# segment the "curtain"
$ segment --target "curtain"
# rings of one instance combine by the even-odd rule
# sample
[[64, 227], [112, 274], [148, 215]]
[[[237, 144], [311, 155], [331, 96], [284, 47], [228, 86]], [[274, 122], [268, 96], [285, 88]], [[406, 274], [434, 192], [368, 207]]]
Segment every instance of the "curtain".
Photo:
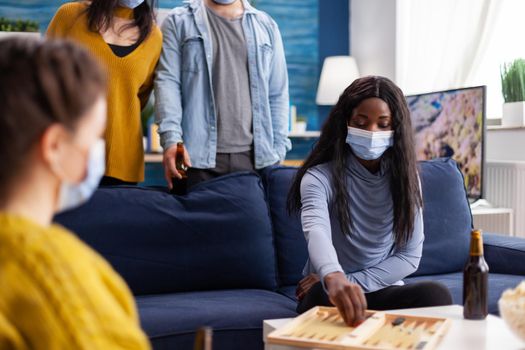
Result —
[[424, 1], [410, 0], [398, 0], [397, 7], [397, 22], [396, 79], [399, 85], [408, 93], [428, 91], [464, 86], [475, 74], [477, 62], [487, 49], [496, 24], [498, 19], [502, 2], [497, 0], [428, 0]]
[[397, 0], [396, 15], [396, 81], [406, 94], [410, 94], [479, 85], [487, 85], [487, 114], [489, 118], [500, 117], [502, 102], [500, 76], [500, 65], [519, 57], [525, 57], [525, 45], [523, 41], [525, 34], [525, 22], [522, 17], [525, 12], [525, 0]]

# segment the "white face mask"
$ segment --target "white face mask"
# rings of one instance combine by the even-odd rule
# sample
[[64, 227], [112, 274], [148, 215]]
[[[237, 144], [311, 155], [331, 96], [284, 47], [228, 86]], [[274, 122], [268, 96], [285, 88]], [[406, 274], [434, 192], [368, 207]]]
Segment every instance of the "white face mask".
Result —
[[380, 158], [387, 149], [393, 145], [393, 130], [373, 132], [352, 127], [348, 127], [348, 132], [346, 141], [350, 146], [357, 157], [367, 160], [374, 160]]
[[105, 141], [101, 139], [94, 143], [89, 152], [86, 177], [78, 184], [63, 182], [60, 189], [59, 198], [59, 202], [57, 211], [60, 212], [75, 208], [83, 204], [88, 201], [98, 187], [101, 179], [105, 172]]
[[144, 0], [119, 0], [120, 7], [121, 6], [126, 7], [132, 9], [136, 8], [144, 2]]
[[232, 4], [237, 0], [211, 0], [215, 3], [221, 5], [228, 5]]

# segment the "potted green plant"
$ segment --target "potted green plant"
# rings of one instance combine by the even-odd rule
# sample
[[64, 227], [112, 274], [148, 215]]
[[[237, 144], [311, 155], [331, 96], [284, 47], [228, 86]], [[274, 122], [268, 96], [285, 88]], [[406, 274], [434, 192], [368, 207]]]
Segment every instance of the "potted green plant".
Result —
[[503, 104], [502, 125], [507, 126], [520, 126], [525, 125], [525, 59], [517, 59], [512, 62], [503, 65], [501, 69], [501, 75], [502, 91], [505, 103]]
[[39, 23], [35, 21], [29, 20], [25, 20], [17, 19], [19, 20], [9, 19], [4, 17], [0, 17], [0, 39], [10, 36], [33, 36], [38, 37], [40, 36], [39, 29]]

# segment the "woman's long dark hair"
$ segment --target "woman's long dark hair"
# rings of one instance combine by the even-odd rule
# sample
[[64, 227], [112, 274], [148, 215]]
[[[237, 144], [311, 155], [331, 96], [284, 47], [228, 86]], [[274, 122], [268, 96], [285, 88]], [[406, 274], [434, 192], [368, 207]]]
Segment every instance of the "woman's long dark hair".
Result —
[[[88, 23], [89, 29], [95, 32], [105, 31], [111, 26], [111, 22], [113, 17], [115, 8], [119, 5], [119, 0], [93, 0], [87, 10]], [[146, 39], [153, 27], [155, 20], [155, 14], [154, 12], [156, 0], [143, 0], [145, 1], [134, 9], [134, 22], [127, 25], [120, 30], [123, 30], [135, 26], [139, 28], [140, 35], [137, 42], [140, 43]]]
[[342, 232], [350, 236], [351, 220], [348, 191], [347, 191], [345, 170], [348, 154], [351, 150], [346, 142], [348, 121], [353, 111], [363, 100], [376, 97], [381, 99], [387, 103], [392, 114], [392, 125], [394, 132], [394, 143], [384, 154], [383, 159], [391, 170], [391, 189], [394, 206], [394, 218], [393, 229], [396, 245], [402, 246], [411, 238], [416, 212], [422, 205], [414, 144], [413, 131], [408, 107], [404, 96], [400, 88], [387, 78], [375, 76], [368, 76], [356, 80], [343, 92], [323, 126], [320, 137], [312, 151], [296, 174], [288, 196], [288, 209], [290, 213], [298, 213], [301, 208], [300, 184], [307, 170], [319, 164], [331, 162], [332, 184], [335, 204]]

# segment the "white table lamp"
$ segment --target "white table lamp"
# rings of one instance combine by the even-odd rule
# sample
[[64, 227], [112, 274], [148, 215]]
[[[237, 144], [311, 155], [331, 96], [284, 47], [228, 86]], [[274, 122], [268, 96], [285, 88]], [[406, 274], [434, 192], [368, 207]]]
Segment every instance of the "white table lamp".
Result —
[[316, 97], [316, 105], [335, 105], [337, 102], [341, 94], [355, 79], [359, 78], [359, 73], [355, 59], [350, 56], [334, 56], [325, 58], [323, 65]]

